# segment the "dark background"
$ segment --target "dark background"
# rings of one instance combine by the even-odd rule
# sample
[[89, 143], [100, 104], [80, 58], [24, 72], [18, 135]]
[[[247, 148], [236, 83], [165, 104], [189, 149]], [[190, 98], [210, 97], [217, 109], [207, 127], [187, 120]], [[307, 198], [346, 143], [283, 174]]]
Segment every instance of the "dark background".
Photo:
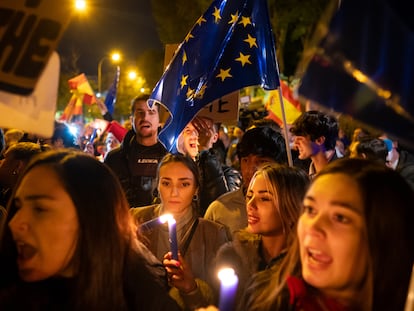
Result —
[[163, 49], [157, 33], [155, 23], [152, 15], [150, 1], [148, 0], [93, 0], [87, 2], [88, 7], [87, 11], [81, 14], [74, 13], [72, 19], [61, 40], [58, 47], [58, 52], [61, 57], [63, 65], [74, 62], [74, 58], [79, 71], [83, 72], [87, 75], [97, 75], [98, 64], [101, 59], [115, 50], [119, 51], [122, 55], [124, 61], [129, 62], [134, 62], [141, 53], [148, 49]]

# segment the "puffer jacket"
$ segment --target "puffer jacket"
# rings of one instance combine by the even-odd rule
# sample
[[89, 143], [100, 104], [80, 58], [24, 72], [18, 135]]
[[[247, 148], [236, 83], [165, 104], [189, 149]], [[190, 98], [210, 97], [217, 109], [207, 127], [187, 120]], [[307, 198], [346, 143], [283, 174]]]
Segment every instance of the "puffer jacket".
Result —
[[222, 164], [216, 150], [211, 149], [200, 152], [197, 161], [201, 177], [201, 188], [199, 192], [200, 200], [200, 217], [203, 217], [209, 205], [221, 195], [225, 193], [239, 189], [242, 184], [242, 178], [240, 172], [233, 168]]

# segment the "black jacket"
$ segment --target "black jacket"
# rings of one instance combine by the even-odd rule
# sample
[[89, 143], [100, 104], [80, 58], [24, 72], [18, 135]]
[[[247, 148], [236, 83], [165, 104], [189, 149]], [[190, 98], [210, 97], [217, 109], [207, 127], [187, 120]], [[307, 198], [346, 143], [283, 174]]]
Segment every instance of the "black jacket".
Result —
[[213, 148], [200, 153], [197, 161], [201, 177], [201, 188], [199, 193], [200, 197], [200, 216], [203, 217], [205, 212], [212, 201], [216, 200], [222, 194], [239, 189], [242, 183], [240, 172], [233, 168], [222, 164], [219, 156]]
[[104, 163], [108, 165], [118, 177], [125, 192], [129, 203], [131, 207], [136, 207], [150, 205], [153, 200], [153, 191], [155, 187], [155, 182], [156, 172], [158, 164], [167, 152], [164, 146], [159, 142], [152, 146], [144, 146], [137, 143], [135, 137], [135, 132], [132, 130], [127, 133], [122, 142], [120, 147], [110, 151], [105, 158]]

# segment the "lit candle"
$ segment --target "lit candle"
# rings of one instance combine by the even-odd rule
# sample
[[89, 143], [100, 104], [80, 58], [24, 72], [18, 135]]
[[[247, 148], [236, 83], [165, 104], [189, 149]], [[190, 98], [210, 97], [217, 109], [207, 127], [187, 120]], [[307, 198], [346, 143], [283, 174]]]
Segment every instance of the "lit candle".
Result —
[[220, 280], [221, 284], [220, 288], [220, 292], [219, 311], [230, 311], [234, 310], [233, 308], [234, 300], [236, 295], [238, 283], [238, 278], [234, 271], [234, 269], [230, 268], [224, 268], [219, 271], [218, 276]]
[[140, 226], [140, 230], [143, 231], [150, 230], [159, 225], [159, 224], [163, 224], [169, 220], [171, 218], [173, 218], [174, 217], [170, 214], [164, 214], [156, 218], [150, 220], [141, 224]]
[[172, 257], [174, 260], [178, 260], [178, 248], [177, 237], [176, 226], [176, 222], [172, 214], [164, 214], [163, 215], [159, 217], [162, 224], [163, 223], [168, 222], [169, 232], [170, 251], [172, 252]]
[[172, 217], [168, 219], [169, 234], [170, 250], [172, 254], [172, 259], [177, 260], [178, 260], [178, 249], [177, 240], [176, 223], [175, 219]]

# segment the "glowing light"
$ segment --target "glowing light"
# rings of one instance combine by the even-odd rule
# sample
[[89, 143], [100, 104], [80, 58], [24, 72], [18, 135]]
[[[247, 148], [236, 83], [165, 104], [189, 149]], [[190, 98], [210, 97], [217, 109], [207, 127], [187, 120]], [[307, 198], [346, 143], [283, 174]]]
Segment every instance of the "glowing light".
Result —
[[116, 63], [120, 61], [121, 59], [121, 54], [118, 52], [113, 52], [111, 55], [112, 62], [113, 60]]
[[78, 132], [78, 128], [74, 125], [68, 125], [69, 129], [70, 132], [75, 136], [77, 136]]
[[234, 269], [226, 267], [221, 269], [218, 273], [219, 278], [221, 283], [220, 290], [220, 294], [219, 311], [229, 311], [234, 309], [234, 300], [236, 295], [238, 284], [238, 278], [235, 273]]
[[76, 10], [81, 11], [87, 10], [86, 9], [86, 1], [82, 0], [76, 0], [75, 2], [75, 6]]
[[223, 285], [230, 286], [232, 286], [237, 285], [238, 281], [238, 278], [236, 274], [235, 273], [234, 269], [230, 268], [222, 268], [218, 273], [218, 277]]
[[137, 77], [137, 73], [134, 71], [132, 70], [128, 72], [128, 78], [131, 80], [135, 80]]

